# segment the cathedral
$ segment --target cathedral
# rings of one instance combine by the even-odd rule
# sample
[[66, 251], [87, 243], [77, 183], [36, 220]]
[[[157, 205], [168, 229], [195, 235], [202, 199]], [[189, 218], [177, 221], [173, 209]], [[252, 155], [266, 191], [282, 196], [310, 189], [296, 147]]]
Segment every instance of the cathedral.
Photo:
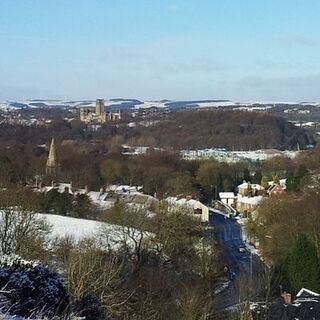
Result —
[[106, 112], [105, 108], [104, 101], [103, 99], [97, 99], [96, 102], [96, 106], [94, 107], [81, 107], [80, 110], [80, 120], [85, 123], [90, 124], [105, 123], [109, 121], [116, 121], [121, 119], [121, 115], [120, 111], [116, 112], [112, 112], [110, 111]]

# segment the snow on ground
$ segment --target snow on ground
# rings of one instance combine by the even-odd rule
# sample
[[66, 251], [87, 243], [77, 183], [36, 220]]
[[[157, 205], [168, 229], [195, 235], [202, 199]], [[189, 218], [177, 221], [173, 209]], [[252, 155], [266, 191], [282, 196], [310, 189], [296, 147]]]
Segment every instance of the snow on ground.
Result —
[[[95, 236], [101, 240], [103, 244], [108, 246], [113, 249], [117, 249], [125, 242], [129, 246], [134, 246], [134, 241], [129, 238], [139, 239], [140, 235], [140, 231], [133, 228], [128, 228], [121, 226], [98, 221], [74, 218], [51, 214], [39, 214], [40, 217], [45, 217], [47, 221], [52, 227], [51, 238], [71, 236], [77, 241], [89, 237]], [[104, 230], [103, 239], [99, 237], [101, 228]], [[151, 234], [145, 232], [145, 237], [151, 236]], [[128, 237], [128, 233], [130, 233], [130, 237]]]
[[99, 228], [103, 225], [107, 225], [111, 228], [115, 226], [109, 225], [105, 223], [97, 221], [80, 219], [69, 217], [62, 216], [51, 214], [41, 214], [40, 217], [45, 217], [47, 221], [52, 227], [52, 237], [63, 237], [68, 235], [73, 237], [77, 240], [81, 240], [82, 238], [95, 235], [99, 232]]
[[221, 107], [232, 106], [237, 105], [237, 103], [233, 101], [219, 101], [221, 102], [215, 101], [211, 101], [213, 102], [198, 102], [194, 103], [196, 105], [200, 108], [208, 108], [212, 107], [214, 108]]
[[12, 106], [9, 105], [11, 104], [4, 102], [0, 102], [0, 110], [7, 111], [11, 110], [15, 110], [19, 109], [19, 108]]
[[154, 107], [159, 108], [165, 108], [169, 107], [165, 104], [168, 102], [154, 101], [145, 101], [141, 103], [143, 104], [135, 105], [135, 109], [146, 109]]
[[[7, 315], [0, 312], [0, 320], [48, 320], [48, 318], [25, 318], [20, 316], [12, 315]], [[84, 318], [80, 317], [72, 316], [70, 319], [71, 320], [80, 320]]]
[[281, 151], [273, 149], [269, 149], [250, 151], [229, 151], [225, 149], [213, 148], [206, 148], [208, 149], [188, 150], [180, 150], [181, 157], [187, 160], [206, 159], [210, 159], [210, 158], [225, 162], [235, 162], [243, 160], [256, 161], [262, 161], [270, 159], [274, 157], [283, 155], [290, 158], [295, 158], [299, 153], [299, 151]]
[[222, 282], [217, 288], [214, 292], [214, 296], [215, 296], [219, 294], [228, 288], [230, 284], [230, 281], [224, 281], [226, 282]]
[[309, 121], [310, 122], [300, 122], [302, 123], [298, 122], [294, 122], [294, 125], [297, 127], [301, 127], [299, 126], [306, 127], [310, 127], [314, 126], [318, 124], [317, 122], [313, 122]]
[[[216, 100], [211, 101], [207, 100], [191, 101], [168, 100], [158, 101], [141, 101], [134, 99], [105, 99], [105, 106], [116, 105], [122, 106], [127, 105], [128, 108], [141, 109], [147, 109], [152, 107], [161, 108], [170, 108], [171, 104], [178, 104], [184, 108], [193, 107], [200, 108], [235, 107], [251, 111], [255, 110], [258, 111], [265, 110], [280, 105], [296, 106], [297, 105], [306, 105], [319, 106], [318, 102], [307, 103], [305, 102], [291, 102], [257, 101], [224, 100], [220, 101]], [[0, 109], [7, 110], [20, 109], [20, 107], [11, 105], [15, 103], [23, 105], [29, 108], [39, 108], [32, 104], [43, 104], [44, 106], [51, 107], [57, 106], [64, 107], [95, 107], [95, 100], [49, 100], [28, 100], [6, 101], [0, 102]]]
[[261, 253], [259, 249], [255, 248], [250, 242], [248, 238], [246, 227], [247, 221], [248, 223], [248, 218], [238, 218], [237, 221], [240, 226], [241, 226], [242, 234], [242, 238], [248, 251], [255, 255], [259, 256], [260, 259], [264, 261]]

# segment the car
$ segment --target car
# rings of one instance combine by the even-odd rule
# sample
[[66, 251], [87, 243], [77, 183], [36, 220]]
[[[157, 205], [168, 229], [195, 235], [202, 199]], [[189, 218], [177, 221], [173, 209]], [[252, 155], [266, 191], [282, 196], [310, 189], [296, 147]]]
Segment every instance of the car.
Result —
[[238, 249], [239, 252], [242, 253], [246, 252], [246, 248], [244, 246], [240, 246]]

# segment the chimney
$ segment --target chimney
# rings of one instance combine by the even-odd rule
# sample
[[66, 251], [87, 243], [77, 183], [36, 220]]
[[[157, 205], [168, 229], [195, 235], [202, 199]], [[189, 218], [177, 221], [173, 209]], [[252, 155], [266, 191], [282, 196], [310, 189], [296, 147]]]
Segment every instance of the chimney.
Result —
[[288, 293], [285, 292], [281, 294], [282, 298], [283, 298], [284, 302], [286, 305], [290, 305], [292, 302], [291, 295], [292, 294]]

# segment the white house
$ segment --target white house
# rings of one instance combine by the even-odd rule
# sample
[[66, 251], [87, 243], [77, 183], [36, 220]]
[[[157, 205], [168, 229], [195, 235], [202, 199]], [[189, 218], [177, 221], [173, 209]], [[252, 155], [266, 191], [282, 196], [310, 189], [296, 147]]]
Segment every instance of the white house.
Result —
[[221, 202], [231, 206], [234, 206], [235, 204], [235, 196], [234, 192], [219, 192], [219, 195]]
[[249, 182], [245, 182], [245, 181], [237, 187], [238, 189], [238, 193], [242, 196], [247, 196], [251, 194], [255, 194], [260, 191], [264, 189], [263, 188], [261, 185], [257, 184], [252, 184]]
[[205, 205], [200, 202], [200, 201], [192, 199], [172, 197], [169, 197], [165, 199], [167, 203], [177, 208], [179, 208], [179, 207], [188, 209], [193, 216], [200, 218], [202, 222], [208, 222], [209, 220], [209, 208]]

